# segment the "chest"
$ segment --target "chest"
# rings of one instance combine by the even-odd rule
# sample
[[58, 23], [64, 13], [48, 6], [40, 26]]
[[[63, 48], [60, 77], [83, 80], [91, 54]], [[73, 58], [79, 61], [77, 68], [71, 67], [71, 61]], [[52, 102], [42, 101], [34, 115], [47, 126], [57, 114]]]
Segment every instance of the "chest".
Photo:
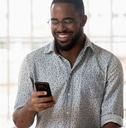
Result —
[[56, 96], [66, 93], [65, 92], [72, 94], [75, 94], [75, 98], [78, 94], [78, 96], [87, 96], [87, 95], [91, 97], [101, 97], [101, 95], [103, 95], [105, 87], [106, 81], [106, 74], [95, 64], [91, 65], [87, 63], [86, 64], [84, 63], [72, 70], [69, 65], [69, 64], [61, 62], [62, 61], [47, 61], [49, 62], [40, 63], [36, 64], [36, 68], [35, 69], [37, 74], [36, 75], [36, 80], [38, 81], [45, 82], [49, 82], [53, 95], [57, 95]]

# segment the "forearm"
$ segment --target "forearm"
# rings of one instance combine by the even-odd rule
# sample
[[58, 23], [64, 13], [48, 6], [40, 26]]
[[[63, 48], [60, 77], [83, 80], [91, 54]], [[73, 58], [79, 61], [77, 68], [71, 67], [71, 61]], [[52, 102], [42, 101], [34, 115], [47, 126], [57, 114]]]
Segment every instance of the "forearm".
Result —
[[[52, 96], [48, 97], [44, 97], [47, 95], [45, 92], [41, 92], [37, 91], [39, 92], [33, 92], [32, 96], [31, 97], [27, 102], [24, 107], [21, 108], [15, 111], [13, 115], [13, 119], [15, 124], [18, 128], [27, 128], [31, 126], [33, 124], [35, 116], [37, 113], [49, 108], [54, 106], [55, 102], [53, 97]], [[41, 99], [40, 97], [41, 95]]]
[[25, 105], [25, 106], [15, 111], [13, 115], [13, 119], [15, 124], [18, 128], [27, 128], [31, 126], [33, 124], [36, 113], [36, 112], [33, 111], [29, 109], [28, 104]]
[[117, 124], [112, 122], [110, 122], [106, 124], [101, 128], [119, 128], [121, 127]]

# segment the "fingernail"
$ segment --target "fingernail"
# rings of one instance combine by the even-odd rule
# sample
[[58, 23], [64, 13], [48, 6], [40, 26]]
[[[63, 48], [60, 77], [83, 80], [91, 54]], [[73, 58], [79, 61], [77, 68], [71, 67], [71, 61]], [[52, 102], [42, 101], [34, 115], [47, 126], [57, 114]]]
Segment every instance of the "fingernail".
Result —
[[45, 91], [42, 93], [45, 95], [47, 95], [47, 92]]

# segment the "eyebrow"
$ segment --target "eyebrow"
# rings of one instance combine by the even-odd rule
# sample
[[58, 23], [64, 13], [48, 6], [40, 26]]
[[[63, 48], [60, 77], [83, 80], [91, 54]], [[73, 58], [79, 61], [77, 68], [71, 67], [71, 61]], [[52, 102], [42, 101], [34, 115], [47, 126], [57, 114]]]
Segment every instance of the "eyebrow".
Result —
[[[76, 19], [72, 17], [66, 17], [62, 20], [72, 19], [70, 20]], [[51, 18], [51, 20], [59, 20], [56, 18]]]

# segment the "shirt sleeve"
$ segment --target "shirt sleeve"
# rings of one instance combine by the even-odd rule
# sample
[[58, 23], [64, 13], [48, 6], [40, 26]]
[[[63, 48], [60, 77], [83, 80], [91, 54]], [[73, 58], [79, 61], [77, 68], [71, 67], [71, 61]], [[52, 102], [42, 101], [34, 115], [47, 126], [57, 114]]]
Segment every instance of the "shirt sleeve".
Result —
[[23, 106], [24, 106], [24, 105], [30, 97], [33, 89], [32, 87], [32, 83], [30, 77], [30, 71], [29, 67], [31, 66], [29, 66], [27, 58], [25, 58], [21, 66], [20, 72], [19, 74], [18, 85], [18, 89], [16, 99], [14, 108], [15, 110]]
[[112, 56], [112, 57], [108, 66], [107, 71], [106, 81], [106, 86], [105, 90], [104, 97], [102, 104], [101, 113], [101, 126], [102, 126], [107, 123], [110, 122], [116, 123], [120, 125], [121, 127], [123, 124], [123, 73], [122, 66], [120, 62], [116, 57]]

